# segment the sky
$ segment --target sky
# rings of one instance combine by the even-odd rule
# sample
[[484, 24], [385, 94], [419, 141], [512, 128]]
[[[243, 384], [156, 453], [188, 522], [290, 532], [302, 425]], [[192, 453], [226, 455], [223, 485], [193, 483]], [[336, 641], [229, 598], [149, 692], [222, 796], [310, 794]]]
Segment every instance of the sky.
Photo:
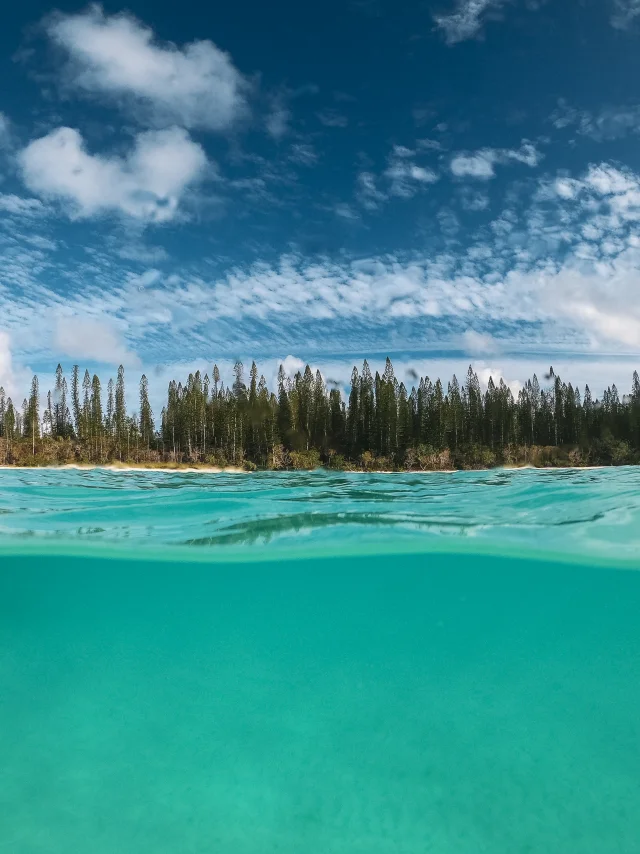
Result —
[[483, 380], [502, 377], [514, 387], [552, 365], [567, 381], [589, 382], [597, 395], [612, 381], [626, 392], [640, 352], [640, 0], [451, 0], [393, 3], [383, 0], [327, 0], [321, 8], [293, 2], [206, 4], [197, 1], [51, 6], [26, 0], [4, 11], [0, 43], [0, 384], [22, 397], [33, 371], [49, 383], [57, 363], [85, 365], [107, 379], [122, 362], [133, 385], [144, 370], [157, 407], [170, 377], [256, 359], [271, 382], [281, 361], [292, 371], [305, 362], [346, 383], [353, 363], [367, 356], [375, 368], [391, 355], [400, 379], [414, 371], [447, 379], [473, 363]]

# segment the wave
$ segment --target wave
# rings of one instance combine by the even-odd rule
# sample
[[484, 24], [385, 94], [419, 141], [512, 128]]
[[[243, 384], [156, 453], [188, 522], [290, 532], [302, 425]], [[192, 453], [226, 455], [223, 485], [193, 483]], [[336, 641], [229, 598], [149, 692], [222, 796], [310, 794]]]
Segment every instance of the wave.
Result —
[[614, 469], [504, 470], [442, 474], [363, 474], [323, 472], [259, 473], [240, 478], [232, 474], [210, 474], [183, 472], [84, 470], [3, 470], [0, 474], [0, 552], [126, 554], [130, 557], [168, 557], [181, 560], [269, 560], [337, 554], [451, 551], [542, 557], [571, 561], [640, 567], [640, 468], [623, 467]]

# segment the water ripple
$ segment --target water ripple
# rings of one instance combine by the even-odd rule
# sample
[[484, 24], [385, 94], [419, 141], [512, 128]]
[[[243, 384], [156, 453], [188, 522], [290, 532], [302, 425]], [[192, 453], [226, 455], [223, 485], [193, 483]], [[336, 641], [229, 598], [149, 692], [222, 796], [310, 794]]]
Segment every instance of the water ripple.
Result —
[[28, 543], [44, 550], [53, 545], [78, 549], [124, 544], [132, 551], [181, 549], [186, 559], [195, 551], [214, 557], [233, 555], [246, 559], [284, 555], [291, 550], [311, 556], [331, 552], [453, 549], [464, 548], [526, 554], [545, 554], [592, 562], [613, 561], [640, 566], [640, 468], [625, 467], [593, 470], [498, 470], [487, 472], [369, 474], [321, 472], [261, 473], [250, 475], [173, 472], [135, 472], [47, 470], [0, 470], [0, 550], [19, 549]]

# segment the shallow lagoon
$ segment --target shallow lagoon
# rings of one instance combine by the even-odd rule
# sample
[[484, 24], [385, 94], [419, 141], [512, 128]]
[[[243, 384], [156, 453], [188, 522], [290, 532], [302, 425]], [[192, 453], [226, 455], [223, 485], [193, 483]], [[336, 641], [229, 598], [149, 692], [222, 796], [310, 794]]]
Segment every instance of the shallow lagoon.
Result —
[[[66, 851], [189, 852], [457, 853], [462, 852], [634, 852], [640, 835], [640, 622], [640, 582], [635, 505], [640, 478], [633, 469], [615, 472], [509, 473], [382, 477], [312, 475], [233, 477], [127, 474], [28, 472], [0, 478], [0, 623], [0, 850], [30, 854]], [[324, 513], [319, 525], [300, 517]], [[623, 539], [617, 555], [610, 554], [615, 537]]]

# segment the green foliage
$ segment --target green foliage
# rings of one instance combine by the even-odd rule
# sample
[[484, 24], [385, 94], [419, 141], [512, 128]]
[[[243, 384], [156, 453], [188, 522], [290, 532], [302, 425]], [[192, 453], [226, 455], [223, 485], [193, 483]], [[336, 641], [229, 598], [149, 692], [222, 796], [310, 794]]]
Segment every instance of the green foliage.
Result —
[[318, 449], [311, 449], [304, 451], [291, 451], [290, 453], [291, 465], [293, 469], [300, 470], [309, 470], [319, 468], [321, 465], [320, 455]]
[[328, 468], [338, 470], [346, 470], [348, 466], [344, 456], [341, 454], [337, 454], [334, 452], [329, 455], [327, 466]]
[[417, 378], [411, 388], [397, 378], [388, 358], [383, 373], [373, 376], [366, 360], [360, 371], [354, 367], [346, 399], [337, 385], [309, 367], [289, 377], [281, 366], [273, 393], [253, 362], [246, 383], [243, 363], [236, 362], [232, 386], [226, 387], [215, 364], [210, 377], [197, 371], [182, 381], [171, 380], [156, 430], [145, 375], [139, 381], [139, 412], [127, 413], [124, 369], [120, 365], [115, 382], [109, 380], [104, 408], [100, 378], [85, 371], [82, 383], [79, 366], [74, 366], [69, 390], [61, 365], [56, 368], [54, 388], [41, 398], [37, 377], [33, 378], [29, 395], [18, 409], [0, 388], [0, 461], [41, 465], [71, 461], [84, 462], [131, 461], [150, 465], [190, 463], [280, 470], [317, 468], [320, 464], [336, 470], [428, 470], [524, 465], [544, 466], [617, 465], [640, 462], [640, 378], [634, 373], [630, 394], [622, 396], [614, 384], [606, 389], [601, 400], [595, 400], [587, 385], [583, 394], [550, 370], [545, 388], [535, 376], [522, 387], [516, 399], [503, 381], [490, 379], [484, 393], [471, 366], [461, 384], [455, 376], [444, 387], [440, 379]]

